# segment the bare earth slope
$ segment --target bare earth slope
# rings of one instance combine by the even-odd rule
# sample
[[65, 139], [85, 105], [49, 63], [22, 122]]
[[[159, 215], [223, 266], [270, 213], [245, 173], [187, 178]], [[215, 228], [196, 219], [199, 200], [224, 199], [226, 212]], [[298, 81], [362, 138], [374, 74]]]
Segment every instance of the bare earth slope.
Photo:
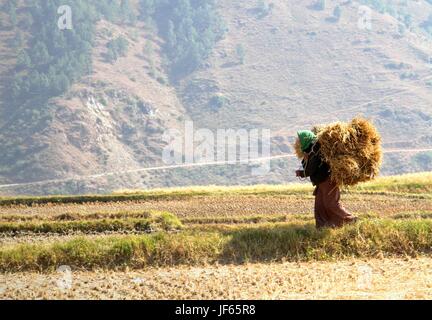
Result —
[[[328, 22], [337, 3], [327, 3], [326, 11], [309, 10], [307, 2], [291, 1], [273, 1], [274, 8], [267, 16], [259, 18], [254, 10], [256, 4], [252, 2], [233, 3], [229, 1], [221, 1], [221, 11], [230, 30], [224, 40], [219, 43], [206, 68], [196, 73], [184, 83], [183, 90], [186, 105], [193, 119], [202, 126], [211, 128], [260, 126], [293, 135], [297, 129], [331, 121], [352, 119], [358, 112], [375, 119], [386, 144], [398, 141], [405, 141], [400, 146], [406, 146], [409, 141], [405, 135], [408, 127], [415, 137], [423, 138], [432, 125], [430, 120], [432, 91], [425, 83], [431, 77], [429, 59], [432, 54], [431, 40], [416, 32], [406, 31], [402, 36], [398, 31], [398, 22], [395, 18], [372, 11], [371, 30], [358, 28], [358, 4], [355, 0], [351, 4], [341, 5], [342, 13], [339, 22]], [[218, 93], [229, 99], [230, 103], [215, 113], [205, 106], [208, 98]], [[416, 2], [408, 9], [415, 13], [416, 21], [422, 21], [432, 7], [425, 2]], [[243, 45], [245, 54], [244, 64], [240, 63], [236, 53], [236, 45]], [[417, 74], [418, 79], [401, 79], [402, 73], [408, 70]], [[404, 64], [401, 70], [392, 68], [391, 64]], [[196, 86], [207, 90], [193, 90]], [[409, 123], [415, 123], [417, 127], [412, 127]], [[403, 115], [405, 122], [398, 117]]]
[[[400, 22], [392, 16], [372, 11], [370, 29], [359, 28], [359, 1], [328, 1], [324, 11], [311, 10], [308, 2], [275, 0], [267, 15], [260, 16], [255, 2], [236, 2], [220, 0], [218, 8], [228, 28], [225, 38], [219, 42], [208, 60], [196, 71], [175, 85], [170, 83], [163, 60], [163, 42], [153, 29], [141, 22], [134, 27], [102, 21], [97, 25], [96, 44], [93, 50], [94, 72], [74, 85], [68, 93], [50, 101], [50, 120], [26, 128], [19, 117], [9, 117], [4, 101], [4, 84], [9, 80], [10, 66], [15, 61], [7, 43], [13, 35], [7, 27], [0, 30], [0, 53], [3, 58], [0, 67], [0, 108], [4, 115], [0, 120], [0, 132], [6, 142], [1, 147], [2, 152], [12, 152], [12, 147], [19, 145], [15, 161], [1, 168], [0, 183], [11, 183], [83, 176], [105, 172], [119, 171], [162, 164], [163, 134], [168, 128], [183, 130], [184, 120], [193, 120], [196, 128], [220, 129], [229, 128], [267, 128], [272, 130], [274, 153], [290, 152], [289, 141], [297, 129], [310, 127], [315, 124], [349, 119], [360, 113], [373, 119], [383, 136], [385, 148], [407, 148], [430, 147], [432, 143], [431, 70], [432, 42], [419, 26], [432, 11], [432, 6], [424, 1], [414, 1], [402, 8], [413, 16], [412, 28], [400, 31]], [[263, 177], [251, 176], [249, 168], [241, 166], [113, 175], [109, 177], [80, 180], [20, 189], [0, 190], [4, 194], [25, 193], [63, 193], [105, 192], [124, 187], [137, 188], [216, 183], [221, 184], [279, 183], [291, 179], [294, 162], [276, 163], [271, 173]], [[392, 174], [430, 169], [425, 163], [413, 161], [413, 154], [386, 155], [383, 174]], [[106, 60], [107, 42], [121, 35], [129, 41], [129, 51], [112, 64]], [[212, 108], [210, 101], [216, 96], [223, 97], [225, 102], [220, 109]], [[337, 21], [331, 19], [336, 4], [341, 7], [341, 18]], [[239, 46], [244, 50], [244, 62], [239, 55]]]

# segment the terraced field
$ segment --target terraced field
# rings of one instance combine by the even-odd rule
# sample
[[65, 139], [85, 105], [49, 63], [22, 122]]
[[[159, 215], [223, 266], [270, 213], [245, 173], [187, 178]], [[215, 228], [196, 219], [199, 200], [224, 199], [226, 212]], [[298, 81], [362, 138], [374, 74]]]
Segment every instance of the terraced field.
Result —
[[423, 257], [415, 259], [394, 258], [390, 259], [372, 259], [367, 261], [352, 259], [338, 261], [264, 263], [237, 265], [221, 265], [200, 267], [192, 266], [184, 266], [126, 271], [77, 271], [73, 273], [73, 281], [70, 290], [60, 289], [57, 283], [63, 276], [58, 273], [42, 274], [38, 273], [2, 274], [0, 278], [5, 284], [3, 294], [5, 298], [39, 299], [248, 299], [430, 299], [432, 295], [432, 259]]
[[[431, 258], [432, 238], [432, 173], [422, 174], [386, 178], [345, 191], [343, 198], [344, 205], [360, 217], [359, 223], [336, 230], [315, 230], [313, 220], [313, 202], [312, 189], [306, 185], [236, 187], [215, 187], [142, 191], [125, 191], [105, 196], [90, 196], [0, 199], [0, 298], [131, 298], [159, 299], [172, 298], [256, 298], [260, 299], [335, 298], [432, 298]], [[57, 282], [64, 276], [59, 266], [66, 266], [70, 270], [71, 284], [66, 289]]]

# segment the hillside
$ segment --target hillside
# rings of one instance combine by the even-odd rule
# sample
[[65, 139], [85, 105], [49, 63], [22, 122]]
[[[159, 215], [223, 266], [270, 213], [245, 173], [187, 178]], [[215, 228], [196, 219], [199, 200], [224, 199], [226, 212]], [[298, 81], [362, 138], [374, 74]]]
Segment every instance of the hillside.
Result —
[[[371, 29], [359, 29], [359, 1], [326, 1], [324, 7], [314, 6], [315, 1], [302, 2], [277, 0], [235, 3], [226, 0], [208, 1], [203, 7], [194, 7], [194, 1], [101, 1], [94, 5], [85, 0], [71, 7], [78, 21], [88, 21], [74, 31], [82, 45], [71, 47], [75, 54], [59, 56], [50, 46], [62, 41], [61, 32], [53, 31], [53, 42], [36, 33], [28, 16], [39, 1], [2, 1], [0, 36], [0, 153], [0, 184], [22, 183], [60, 178], [61, 182], [0, 189], [0, 193], [68, 193], [107, 192], [117, 189], [212, 184], [278, 183], [293, 179], [290, 174], [297, 166], [293, 159], [273, 161], [272, 172], [264, 176], [251, 176], [249, 165], [210, 167], [109, 175], [100, 178], [63, 180], [70, 178], [163, 165], [162, 152], [166, 144], [162, 135], [169, 129], [184, 130], [185, 121], [193, 120], [195, 128], [220, 129], [260, 128], [271, 129], [273, 154], [291, 153], [290, 143], [296, 130], [327, 122], [350, 119], [359, 113], [372, 118], [382, 134], [385, 148], [430, 148], [432, 144], [432, 80], [430, 59], [432, 52], [428, 21], [432, 5], [425, 1], [394, 2], [388, 1], [360, 1], [371, 7]], [[394, 174], [432, 169], [432, 155], [428, 153], [394, 153], [386, 156], [382, 174]], [[36, 88], [50, 94], [19, 93], [15, 99], [10, 84], [18, 77], [32, 76], [38, 70]], [[33, 17], [33, 25], [44, 29], [56, 22], [56, 1], [47, 1], [41, 9], [51, 13], [41, 21]], [[52, 61], [42, 64], [44, 50], [34, 45], [44, 41]], [[78, 57], [70, 70], [62, 65], [73, 56]], [[32, 61], [35, 66], [29, 66], [22, 51], [26, 49]], [[55, 79], [41, 89], [41, 83], [55, 73]], [[11, 20], [11, 3], [15, 5], [16, 23]], [[64, 68], [65, 72], [49, 71], [49, 65]], [[72, 42], [66, 37], [65, 43], [70, 46]]]

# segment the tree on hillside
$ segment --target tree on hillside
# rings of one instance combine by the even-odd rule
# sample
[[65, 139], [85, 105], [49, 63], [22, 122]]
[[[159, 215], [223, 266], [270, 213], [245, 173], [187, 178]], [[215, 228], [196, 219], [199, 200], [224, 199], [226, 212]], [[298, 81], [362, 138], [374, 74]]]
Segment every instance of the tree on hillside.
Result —
[[318, 10], [320, 11], [325, 10], [326, 6], [326, 0], [317, 0], [309, 7], [314, 10]]
[[17, 65], [18, 67], [23, 69], [26, 68], [30, 68], [31, 66], [31, 60], [29, 56], [25, 50], [23, 50], [18, 54], [17, 61]]
[[54, 89], [56, 94], [60, 94], [68, 90], [70, 86], [70, 82], [67, 76], [63, 73], [62, 73], [56, 77], [55, 78], [53, 82], [54, 84]]
[[15, 27], [16, 26], [18, 21], [16, 11], [16, 5], [12, 3], [11, 4], [7, 12], [11, 26]]
[[236, 54], [240, 62], [240, 64], [244, 64], [245, 54], [245, 50], [243, 45], [241, 44], [237, 44], [236, 49]]
[[47, 48], [44, 42], [38, 41], [35, 45], [33, 50], [32, 51], [31, 59], [33, 64], [36, 65], [44, 65], [50, 62], [50, 56], [48, 52]]
[[174, 49], [177, 45], [177, 37], [174, 23], [170, 20], [168, 21], [168, 25], [167, 40], [169, 45], [171, 49]]
[[422, 22], [420, 26], [425, 29], [428, 33], [432, 34], [432, 14], [430, 14], [426, 20]]
[[260, 18], [262, 18], [270, 14], [275, 4], [271, 3], [270, 4], [263, 0], [259, 0], [257, 5], [256, 10], [258, 11], [259, 17]]
[[403, 21], [406, 27], [409, 28], [410, 28], [413, 22], [413, 19], [411, 15], [409, 14], [405, 14], [403, 18]]
[[21, 48], [24, 44], [24, 36], [22, 32], [23, 31], [18, 30], [15, 35], [14, 40], [13, 38], [12, 44], [14, 48]]
[[141, 17], [145, 19], [146, 19], [153, 16], [155, 14], [157, 5], [155, 1], [156, 0], [140, 0], [140, 7]]
[[[91, 72], [91, 53], [96, 21], [104, 14], [106, 19], [117, 19], [120, 12], [119, 0], [75, 1], [70, 3], [75, 23], [73, 30], [60, 30], [53, 26], [53, 21], [57, 21], [58, 17], [57, 9], [63, 4], [63, 0], [32, 0], [27, 3], [27, 10], [24, 14], [21, 27], [30, 32], [28, 47], [18, 54], [17, 69], [9, 91], [14, 98], [12, 104], [19, 104], [36, 97], [35, 93], [39, 99], [46, 99], [61, 94], [83, 75]], [[9, 11], [17, 1], [9, 0], [7, 4]], [[125, 3], [123, 9], [128, 8]]]
[[130, 5], [129, 0], [123, 0], [121, 1], [120, 10], [120, 17], [123, 22], [132, 24], [133, 26], [136, 22], [136, 17], [131, 6]]
[[119, 6], [119, 2], [115, 0], [109, 0], [105, 1], [97, 1], [97, 5], [99, 10], [107, 20], [114, 21], [119, 16], [120, 10]]
[[339, 21], [341, 17], [342, 11], [341, 7], [338, 5], [334, 8], [333, 13], [333, 17], [337, 20], [335, 21]]
[[117, 60], [120, 57], [125, 56], [128, 50], [129, 43], [127, 39], [122, 36], [120, 36], [108, 42], [107, 46], [108, 50], [107, 54], [107, 58], [109, 62], [113, 62]]
[[141, 0], [141, 15], [145, 20], [154, 19], [157, 23], [157, 27], [160, 34], [165, 40], [165, 44], [164, 50], [170, 67], [171, 75], [175, 78], [181, 77], [191, 72], [201, 65], [202, 61], [207, 58], [216, 42], [220, 40], [225, 31], [225, 27], [220, 17], [215, 10], [215, 0], [204, 0], [200, 1], [192, 0], [163, 0], [159, 1], [147, 0]]
[[415, 156], [414, 159], [415, 163], [422, 169], [420, 170], [432, 170], [432, 152], [427, 152], [425, 153], [421, 153]]

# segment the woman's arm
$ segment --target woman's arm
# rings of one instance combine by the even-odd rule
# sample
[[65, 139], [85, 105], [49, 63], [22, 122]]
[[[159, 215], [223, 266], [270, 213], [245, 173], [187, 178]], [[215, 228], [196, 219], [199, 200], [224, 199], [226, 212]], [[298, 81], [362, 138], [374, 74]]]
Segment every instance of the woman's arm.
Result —
[[306, 177], [310, 177], [312, 175], [317, 172], [321, 163], [320, 155], [316, 153], [314, 153], [308, 157], [308, 159], [303, 161], [304, 172]]

